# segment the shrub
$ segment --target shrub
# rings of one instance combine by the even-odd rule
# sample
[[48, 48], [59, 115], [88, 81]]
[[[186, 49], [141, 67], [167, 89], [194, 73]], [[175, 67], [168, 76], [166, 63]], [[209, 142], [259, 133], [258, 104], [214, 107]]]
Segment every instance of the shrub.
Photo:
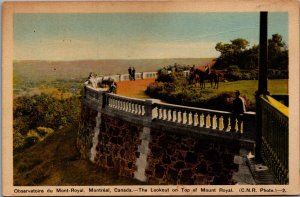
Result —
[[13, 148], [14, 150], [21, 149], [24, 145], [25, 141], [25, 137], [19, 132], [17, 131], [13, 133]]
[[40, 136], [45, 137], [54, 132], [55, 131], [51, 128], [43, 127], [37, 127], [37, 131]]
[[36, 136], [29, 136], [25, 138], [25, 142], [23, 147], [26, 148], [28, 148], [32, 146], [38, 142], [39, 142], [39, 138]]
[[167, 73], [161, 72], [158, 76], [156, 80], [156, 81], [161, 82], [173, 83], [175, 81], [175, 77], [176, 76], [172, 75], [172, 73]]

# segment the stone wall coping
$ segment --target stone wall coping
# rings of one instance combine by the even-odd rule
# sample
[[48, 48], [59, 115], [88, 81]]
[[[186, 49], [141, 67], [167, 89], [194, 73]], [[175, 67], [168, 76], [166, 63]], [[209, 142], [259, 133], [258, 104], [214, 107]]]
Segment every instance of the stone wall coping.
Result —
[[136, 103], [145, 104], [146, 104], [146, 100], [145, 99], [141, 99], [130, 97], [119, 95], [118, 95], [111, 93], [107, 93], [107, 96], [112, 97], [118, 98], [124, 100], [132, 101]]

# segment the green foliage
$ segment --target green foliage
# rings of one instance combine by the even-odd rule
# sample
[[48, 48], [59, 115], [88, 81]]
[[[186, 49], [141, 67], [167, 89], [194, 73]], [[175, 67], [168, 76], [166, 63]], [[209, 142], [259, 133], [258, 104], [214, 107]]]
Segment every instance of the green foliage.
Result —
[[13, 149], [15, 150], [19, 149], [23, 147], [25, 143], [25, 138], [20, 132], [16, 131], [13, 133]]
[[[258, 69], [258, 65], [259, 45], [254, 45], [249, 48], [249, 43], [246, 39], [237, 38], [239, 39], [232, 40], [228, 43], [222, 43], [220, 42], [216, 44], [215, 49], [220, 52], [220, 56], [216, 60], [214, 67], [217, 69], [227, 69], [231, 65], [235, 65], [242, 69]], [[282, 40], [282, 36], [278, 34], [274, 34], [271, 39], [268, 40], [268, 67], [273, 69], [288, 70], [288, 52], [286, 44]], [[248, 75], [244, 76], [240, 73], [232, 73], [228, 75], [233, 79], [235, 80], [242, 79], [253, 77]], [[285, 76], [281, 75], [279, 77], [289, 78], [287, 74]], [[271, 78], [275, 78], [277, 76], [272, 74]]]
[[14, 119], [13, 123], [14, 133], [14, 151], [19, 151], [25, 148], [27, 148], [43, 140], [55, 131], [66, 126], [67, 125], [76, 123], [78, 120], [80, 107], [80, 100], [75, 96], [64, 100], [60, 100], [56, 99], [49, 95], [45, 94], [40, 94], [42, 95], [24, 96], [18, 97], [14, 99], [13, 113]]
[[[213, 109], [218, 110], [231, 111], [232, 107], [231, 105], [233, 100], [235, 96], [234, 92], [240, 89], [241, 95], [246, 101], [246, 107], [248, 111], [255, 111], [255, 98], [254, 96], [258, 86], [258, 81], [252, 79], [257, 79], [257, 70], [241, 70], [237, 65], [232, 65], [226, 70], [225, 75], [228, 71], [228, 73], [234, 76], [230, 78], [233, 79], [236, 77], [236, 81], [228, 82], [221, 82], [218, 89], [214, 89], [210, 88], [210, 84], [206, 83], [206, 89], [200, 89], [199, 85], [189, 85], [184, 77], [175, 77], [173, 83], [167, 82], [157, 82], [152, 83], [147, 87], [146, 94], [153, 98], [161, 99], [166, 102], [176, 104], [197, 107]], [[287, 94], [287, 80], [269, 80], [268, 82], [269, 84], [271, 94]], [[241, 78], [244, 79], [251, 79], [249, 80], [237, 80]]]
[[37, 127], [37, 132], [38, 132], [40, 136], [45, 137], [53, 133], [55, 131], [51, 128], [43, 127]]

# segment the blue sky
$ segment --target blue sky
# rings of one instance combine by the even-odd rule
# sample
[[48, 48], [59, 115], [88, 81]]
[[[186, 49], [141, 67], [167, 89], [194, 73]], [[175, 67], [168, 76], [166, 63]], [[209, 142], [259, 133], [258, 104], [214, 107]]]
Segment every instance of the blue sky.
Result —
[[[244, 38], [248, 40], [251, 46], [258, 43], [259, 37], [259, 12], [251, 13], [143, 13], [124, 13], [120, 14], [114, 13], [104, 14], [61, 14], [19, 13], [14, 15], [13, 23], [14, 39], [14, 59], [18, 60], [25, 59], [52, 60], [106, 59], [132, 59], [155, 58], [187, 58], [216, 57], [218, 53], [214, 48], [217, 42], [230, 42], [230, 40], [237, 38]], [[273, 34], [278, 33], [282, 35], [285, 42], [288, 43], [288, 17], [287, 13], [269, 13], [269, 38]]]

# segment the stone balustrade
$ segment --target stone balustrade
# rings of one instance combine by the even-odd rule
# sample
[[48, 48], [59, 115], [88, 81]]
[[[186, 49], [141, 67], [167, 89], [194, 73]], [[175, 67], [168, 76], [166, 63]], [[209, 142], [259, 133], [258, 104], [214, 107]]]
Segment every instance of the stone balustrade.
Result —
[[[221, 111], [198, 108], [183, 106], [167, 104], [161, 104], [157, 103], [154, 105], [154, 109], [156, 112], [156, 118], [160, 120], [171, 122], [175, 122], [175, 123], [184, 125], [189, 126], [213, 129], [223, 131], [230, 131], [233, 129], [231, 125], [231, 119], [230, 121], [231, 113], [229, 112]], [[241, 130], [243, 127], [243, 123], [241, 123]], [[238, 123], [238, 119], [237, 121], [235, 127]], [[242, 133], [243, 130], [238, 131]]]
[[212, 131], [221, 134], [228, 135], [229, 134], [238, 136], [242, 136], [247, 139], [253, 140], [255, 136], [255, 112], [247, 112], [239, 120], [233, 116], [230, 112], [183, 106], [163, 103], [159, 102], [154, 99], [148, 99], [146, 100], [133, 98], [112, 94], [105, 92], [101, 89], [98, 90], [88, 86], [86, 92], [87, 98], [100, 99], [99, 95], [104, 95], [103, 108], [106, 109], [123, 112], [135, 115], [142, 119], [146, 119], [152, 121], [159, 121], [168, 124], [175, 124], [178, 126], [187, 127], [204, 132], [211, 133]]
[[145, 114], [145, 101], [141, 99], [130, 98], [128, 97], [111, 94], [107, 94], [106, 97], [106, 107], [130, 113], [137, 115], [144, 116]]
[[[141, 79], [156, 78], [157, 76], [157, 72], [138, 72], [136, 73], [135, 74], [135, 79]], [[115, 75], [111, 75], [105, 76], [105, 79], [110, 79], [108, 78], [112, 79], [117, 82], [122, 81], [126, 81], [130, 80], [129, 75], [130, 74], [117, 74]]]

